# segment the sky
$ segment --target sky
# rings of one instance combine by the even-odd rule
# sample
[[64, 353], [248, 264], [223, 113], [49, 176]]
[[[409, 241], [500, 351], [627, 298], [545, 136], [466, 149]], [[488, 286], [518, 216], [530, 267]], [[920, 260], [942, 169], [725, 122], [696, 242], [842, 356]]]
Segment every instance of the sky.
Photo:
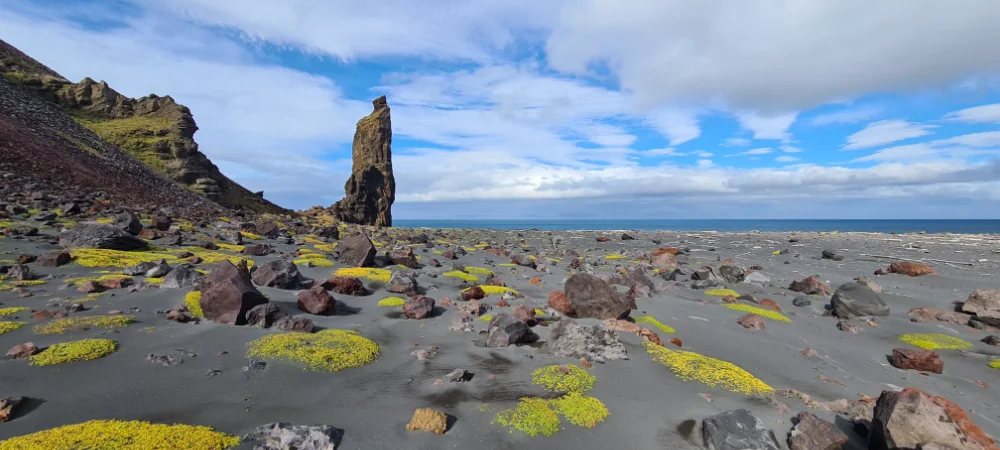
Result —
[[396, 219], [515, 219], [750, 218], [757, 219], [1000, 218], [1000, 51], [1000, 2], [993, 0], [751, 0], [740, 2], [719, 0], [383, 0], [5, 0], [0, 3], [0, 37], [75, 82], [89, 76], [128, 96], [169, 95], [194, 112], [200, 149], [231, 178], [283, 206], [298, 209], [331, 204], [343, 196], [355, 123], [372, 110], [371, 99], [386, 94], [391, 111], [397, 199], [392, 211]]

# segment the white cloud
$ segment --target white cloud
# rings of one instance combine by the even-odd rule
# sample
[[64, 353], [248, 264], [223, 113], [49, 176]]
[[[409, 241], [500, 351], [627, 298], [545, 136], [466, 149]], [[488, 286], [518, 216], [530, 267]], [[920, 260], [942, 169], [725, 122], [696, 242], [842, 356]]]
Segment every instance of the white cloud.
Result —
[[714, 156], [714, 154], [713, 153], [702, 150], [698, 150], [698, 151], [693, 152], [693, 154], [701, 158], [710, 158]]
[[789, 113], [767, 116], [761, 115], [755, 112], [738, 112], [736, 115], [743, 128], [754, 132], [754, 139], [769, 139], [788, 140], [790, 136], [787, 131], [797, 118], [797, 113]]
[[721, 145], [726, 146], [746, 146], [750, 145], [751, 140], [744, 138], [729, 138], [724, 141]]
[[782, 145], [778, 147], [782, 152], [787, 153], [799, 153], [803, 151], [802, 149], [797, 147], [786, 145]]
[[686, 153], [679, 152], [673, 148], [665, 148], [663, 149], [654, 149], [641, 151], [641, 154], [645, 156], [685, 156]]
[[712, 160], [706, 159], [699, 159], [697, 162], [697, 167], [703, 169], [711, 168], [714, 165]]
[[791, 156], [785, 155], [781, 155], [783, 156], [779, 156], [774, 159], [777, 162], [781, 162], [783, 163], [799, 161], [799, 158]]
[[1000, 147], [1000, 131], [992, 131], [988, 132], [983, 132], [968, 134], [940, 140], [932, 141], [930, 145], [956, 145], [974, 147]]
[[882, 108], [874, 106], [866, 106], [855, 108], [847, 108], [834, 112], [816, 115], [810, 119], [810, 123], [815, 126], [820, 126], [834, 124], [851, 124], [869, 120], [882, 113]]
[[947, 120], [971, 123], [993, 123], [1000, 124], [1000, 103], [994, 104], [984, 105], [960, 110], [949, 113], [943, 117]]
[[768, 148], [755, 148], [743, 152], [727, 155], [727, 157], [739, 156], [756, 155], [763, 155], [772, 153], [774, 149]]
[[913, 123], [902, 120], [885, 120], [871, 123], [863, 129], [847, 137], [848, 144], [844, 146], [844, 150], [855, 150], [879, 146], [899, 141], [923, 136], [930, 134], [935, 125]]
[[701, 135], [701, 131], [695, 114], [689, 111], [662, 109], [646, 112], [647, 123], [656, 129], [662, 134], [670, 139], [670, 145], [679, 145], [697, 138]]

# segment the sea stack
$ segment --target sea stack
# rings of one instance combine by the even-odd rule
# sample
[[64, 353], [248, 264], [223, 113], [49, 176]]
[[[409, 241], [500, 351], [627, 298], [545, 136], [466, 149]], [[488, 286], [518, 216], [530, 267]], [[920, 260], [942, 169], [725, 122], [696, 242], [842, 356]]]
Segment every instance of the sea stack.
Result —
[[337, 219], [343, 222], [384, 227], [392, 226], [391, 206], [395, 198], [395, 182], [392, 170], [391, 153], [391, 142], [392, 138], [390, 112], [385, 95], [373, 100], [374, 111], [359, 121], [354, 138], [352, 152], [353, 165], [351, 176], [345, 186], [345, 198], [335, 204]]

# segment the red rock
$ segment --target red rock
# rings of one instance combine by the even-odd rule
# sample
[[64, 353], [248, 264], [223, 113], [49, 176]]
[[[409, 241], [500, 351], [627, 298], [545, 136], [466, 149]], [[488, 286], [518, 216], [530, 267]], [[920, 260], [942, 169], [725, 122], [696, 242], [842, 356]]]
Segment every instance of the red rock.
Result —
[[158, 231], [151, 228], [143, 228], [138, 235], [139, 238], [147, 240], [154, 240], [162, 238], [162, 233], [158, 232]]
[[535, 285], [540, 284], [541, 284], [542, 281], [540, 277], [534, 277], [529, 280], [529, 284]]
[[119, 289], [123, 287], [126, 287], [132, 284], [132, 280], [127, 278], [117, 278], [115, 279], [106, 280], [100, 283], [100, 286], [105, 289]]
[[355, 296], [364, 296], [369, 295], [369, 291], [365, 287], [360, 279], [352, 277], [344, 277], [334, 276], [325, 281], [322, 285], [323, 289], [331, 290], [339, 294]]
[[12, 397], [10, 398], [0, 398], [0, 422], [5, 422], [9, 420], [13, 413], [13, 409], [23, 401], [22, 397]]
[[793, 418], [794, 426], [789, 434], [788, 441], [790, 450], [840, 450], [842, 445], [848, 441], [848, 437], [833, 424], [808, 412], [801, 412]]
[[799, 353], [803, 356], [808, 357], [813, 357], [818, 356], [818, 352], [815, 350], [811, 348], [807, 348], [802, 351]]
[[405, 303], [403, 307], [403, 312], [406, 317], [413, 319], [421, 319], [429, 316], [433, 311], [435, 304], [434, 298], [419, 295], [412, 298]]
[[65, 251], [53, 252], [41, 255], [37, 260], [38, 264], [44, 267], [58, 267], [69, 263], [72, 258], [70, 253]]
[[568, 268], [573, 269], [579, 269], [581, 264], [581, 260], [579, 259], [573, 259], [569, 264]]
[[921, 263], [910, 261], [904, 261], [893, 263], [889, 266], [889, 272], [894, 273], [901, 274], [913, 277], [936, 273], [934, 269], [928, 265]]
[[673, 253], [666, 252], [653, 256], [651, 260], [651, 264], [655, 267], [659, 269], [672, 269], [680, 267]]
[[499, 307], [508, 307], [511, 305], [505, 300], [502, 299], [498, 301], [496, 306]]
[[604, 279], [588, 273], [578, 273], [569, 277], [564, 285], [564, 291], [574, 312], [566, 314], [574, 317], [585, 318], [606, 319], [627, 317], [633, 307], [634, 300], [619, 292]]
[[905, 370], [916, 370], [930, 372], [940, 374], [943, 372], [943, 362], [940, 357], [936, 352], [929, 350], [920, 350], [901, 348], [897, 348], [892, 350], [892, 355], [890, 361], [893, 366]]
[[528, 325], [529, 327], [537, 324], [535, 317], [535, 312], [533, 308], [528, 308], [523, 305], [519, 305], [513, 309], [513, 317], [517, 320], [521, 321]]
[[648, 342], [661, 346], [663, 346], [663, 343], [659, 336], [654, 332], [646, 328], [642, 328], [638, 333], [638, 335]]
[[907, 388], [899, 392], [883, 391], [875, 405], [870, 438], [870, 450], [876, 450], [920, 448], [923, 444], [934, 443], [965, 450], [999, 450], [993, 439], [987, 435], [971, 420], [963, 409], [953, 402], [942, 397], [931, 395], [914, 388]]
[[6, 352], [6, 357], [13, 359], [19, 359], [26, 358], [30, 356], [35, 355], [41, 351], [31, 342], [24, 342], [26, 343], [19, 344], [13, 347]]
[[203, 279], [202, 284], [201, 306], [206, 318], [216, 322], [234, 325], [242, 325], [246, 324], [245, 314], [255, 306], [268, 302], [268, 299], [261, 294], [252, 283], [245, 259], [241, 260], [238, 267], [227, 260], [223, 260], [215, 265]]
[[926, 307], [915, 307], [908, 310], [908, 315], [920, 321], [927, 321], [934, 320], [964, 325], [968, 323], [972, 315], [968, 314]]
[[467, 313], [477, 317], [481, 315], [486, 309], [485, 305], [481, 303], [477, 300], [473, 299], [461, 304], [457, 307], [459, 312]]
[[167, 320], [175, 321], [179, 323], [186, 323], [191, 321], [195, 318], [191, 314], [187, 313], [185, 308], [182, 310], [177, 310], [176, 309], [169, 311], [166, 315]]
[[601, 237], [597, 237], [596, 240], [598, 242], [606, 242], [610, 241], [610, 238], [603, 236], [599, 236]]
[[732, 296], [725, 296], [721, 299], [723, 303], [726, 303], [733, 304], [737, 303], [737, 298]]
[[661, 248], [654, 251], [653, 254], [654, 257], [663, 254], [670, 254], [675, 256], [680, 253], [678, 249], [674, 248]]
[[792, 282], [788, 289], [790, 290], [807, 294], [814, 294], [827, 296], [831, 294], [831, 290], [830, 286], [820, 280], [815, 276], [810, 276], [804, 279]]
[[592, 364], [586, 359], [581, 359], [581, 367], [588, 369], [592, 367]]
[[439, 302], [441, 306], [454, 306], [456, 305], [455, 301], [452, 300], [446, 297], [442, 298]]
[[760, 306], [772, 309], [779, 312], [783, 310], [781, 308], [773, 299], [767, 298], [763, 298], [759, 303]]
[[33, 317], [37, 320], [53, 318], [62, 318], [68, 316], [64, 312], [51, 310], [42, 310], [34, 312]]
[[419, 267], [416, 256], [411, 248], [407, 247], [406, 248], [396, 249], [389, 252], [388, 255], [394, 264], [402, 265], [411, 269]]
[[555, 290], [550, 292], [548, 299], [548, 304], [550, 307], [563, 314], [573, 314], [573, 309], [564, 292], [560, 290]]
[[462, 291], [460, 295], [463, 301], [478, 300], [485, 298], [487, 295], [485, 291], [481, 287], [477, 285]]
[[680, 339], [675, 337], [675, 338], [670, 339], [669, 342], [680, 348], [683, 344], [681, 340]]
[[333, 312], [335, 307], [336, 301], [322, 286], [315, 286], [308, 290], [301, 291], [298, 296], [297, 301], [297, 305], [299, 309], [310, 314], [321, 315], [327, 315]]
[[753, 314], [746, 314], [737, 320], [737, 323], [745, 328], [750, 329], [757, 330], [761, 330], [765, 328], [764, 320], [760, 316]]
[[102, 289], [100, 285], [96, 282], [91, 280], [81, 281], [77, 286], [76, 291], [82, 293], [93, 293], [98, 292]]

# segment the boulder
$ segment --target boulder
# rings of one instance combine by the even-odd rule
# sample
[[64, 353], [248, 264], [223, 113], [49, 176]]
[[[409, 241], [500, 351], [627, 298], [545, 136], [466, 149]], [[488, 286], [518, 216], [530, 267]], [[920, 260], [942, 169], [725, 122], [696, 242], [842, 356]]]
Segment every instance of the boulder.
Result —
[[362, 233], [358, 233], [341, 240], [337, 247], [338, 253], [335, 259], [342, 264], [354, 267], [369, 267], [373, 266], [377, 251], [370, 239]]
[[460, 296], [461, 300], [465, 301], [476, 300], [480, 300], [486, 297], [487, 295], [483, 288], [477, 285], [464, 290], [460, 291]]
[[492, 318], [488, 327], [488, 336], [486, 345], [489, 347], [506, 347], [516, 343], [528, 334], [529, 330], [527, 325], [523, 322], [512, 317], [506, 313], [500, 313]]
[[709, 450], [775, 450], [779, 448], [762, 422], [745, 409], [740, 409], [712, 416], [703, 420], [703, 438]]
[[615, 319], [627, 317], [632, 309], [632, 301], [625, 295], [619, 292], [610, 284], [597, 276], [585, 273], [578, 273], [571, 276], [564, 285], [564, 291], [573, 312], [566, 315], [580, 318]]
[[428, 408], [422, 408], [416, 410], [411, 420], [406, 427], [407, 431], [427, 431], [439, 435], [444, 434], [447, 430], [447, 415], [441, 412]]
[[246, 266], [246, 262], [241, 260], [239, 266], [233, 265], [229, 260], [223, 260], [215, 265], [202, 281], [201, 286], [201, 304], [205, 317], [212, 321], [234, 325], [242, 325], [246, 323], [246, 313], [254, 307], [261, 304], [268, 303], [268, 299], [257, 290], [252, 283]]
[[848, 436], [841, 431], [834, 424], [820, 418], [809, 412], [801, 412], [792, 419], [794, 425], [788, 436], [789, 450], [840, 450], [842, 445], [848, 441]]
[[397, 249], [390, 251], [388, 255], [393, 264], [401, 265], [413, 269], [418, 268], [417, 258], [412, 249], [408, 247]]
[[274, 303], [265, 303], [254, 307], [247, 312], [246, 317], [247, 325], [262, 328], [269, 328], [278, 320], [286, 316]]
[[143, 227], [138, 216], [131, 212], [125, 212], [115, 216], [113, 224], [115, 227], [126, 232], [131, 235], [136, 236], [142, 231]]
[[314, 286], [313, 288], [301, 291], [298, 295], [297, 302], [297, 306], [302, 311], [317, 315], [327, 315], [334, 312], [337, 301], [321, 286]]
[[256, 225], [257, 234], [270, 239], [274, 239], [278, 238], [281, 232], [279, 225], [274, 222], [270, 221], [263, 221]]
[[429, 297], [418, 295], [408, 300], [403, 306], [403, 313], [407, 318], [416, 319], [422, 319], [431, 315], [435, 306], [435, 300]]
[[27, 358], [40, 352], [41, 350], [36, 345], [31, 342], [26, 342], [14, 346], [6, 352], [6, 357], [12, 359], [22, 359]]
[[574, 311], [568, 299], [563, 291], [559, 290], [550, 291], [548, 298], [548, 305], [560, 313], [568, 315], [573, 314]]
[[327, 227], [321, 227], [314, 232], [318, 237], [327, 239], [336, 240], [340, 240], [340, 232], [338, 227], [334, 226]]
[[962, 306], [962, 311], [967, 313], [974, 314], [977, 320], [991, 326], [1000, 327], [1000, 290], [976, 290], [970, 294], [966, 301]]
[[746, 314], [738, 319], [737, 323], [745, 328], [755, 330], [761, 330], [765, 328], [765, 324], [763, 318], [757, 315], [753, 314]]
[[259, 426], [251, 432], [242, 437], [242, 442], [246, 444], [253, 444], [255, 450], [335, 450], [343, 435], [343, 431], [331, 426], [321, 425], [296, 425], [278, 422]]
[[58, 267], [69, 263], [72, 259], [71, 253], [64, 251], [54, 251], [56, 252], [45, 253], [38, 257], [36, 263], [43, 267]]
[[511, 263], [515, 264], [519, 266], [526, 267], [534, 269], [537, 268], [537, 262], [528, 255], [523, 253], [515, 255], [511, 257]]
[[149, 248], [147, 242], [111, 225], [97, 224], [78, 224], [78, 225], [62, 233], [59, 238], [59, 244], [67, 249], [84, 248], [119, 250], [141, 250]]
[[407, 295], [417, 295], [418, 284], [414, 274], [401, 271], [394, 271], [391, 276], [388, 284], [386, 288], [388, 292]]
[[839, 254], [834, 250], [830, 249], [822, 250], [822, 259], [829, 259], [835, 261], [844, 261], [844, 256]]
[[7, 277], [14, 280], [22, 281], [33, 280], [35, 275], [34, 274], [30, 267], [24, 264], [16, 264], [9, 268], [7, 272]]
[[144, 276], [148, 278], [159, 278], [169, 274], [172, 269], [167, 262], [163, 258], [156, 265], [145, 272]]
[[339, 221], [350, 223], [388, 227], [392, 227], [391, 206], [395, 199], [395, 181], [392, 170], [391, 142], [392, 138], [390, 110], [384, 95], [373, 101], [374, 112], [358, 121], [352, 148], [352, 173], [345, 185], [345, 197], [334, 204], [334, 213]]
[[902, 348], [896, 348], [892, 350], [890, 362], [894, 367], [905, 370], [914, 370], [923, 371], [940, 374], [943, 373], [943, 362], [940, 357], [936, 352], [929, 350], [921, 350]]
[[953, 402], [942, 397], [931, 395], [914, 388], [907, 388], [900, 391], [883, 391], [875, 406], [869, 445], [870, 450], [915, 449], [930, 443], [946, 445], [965, 450], [998, 450], [993, 439], [988, 436], [971, 420], [963, 409]]
[[806, 294], [810, 294], [826, 296], [830, 294], [831, 290], [830, 286], [820, 280], [815, 276], [810, 276], [800, 280], [790, 283], [789, 290]]
[[296, 266], [293, 262], [281, 259], [277, 259], [268, 262], [258, 267], [254, 272], [252, 276], [252, 281], [259, 286], [272, 287], [283, 289], [298, 289], [302, 283], [302, 277]]
[[241, 252], [242, 254], [254, 256], [265, 256], [271, 252], [271, 247], [266, 244], [257, 243], [259, 244], [254, 244], [246, 245]]
[[285, 331], [312, 333], [314, 326], [313, 320], [303, 317], [296, 317], [286, 316], [279, 319], [273, 324], [273, 328]]
[[160, 288], [173, 289], [185, 289], [195, 287], [201, 282], [204, 277], [201, 273], [197, 272], [193, 267], [187, 264], [178, 265], [166, 275], [160, 284]]
[[581, 359], [598, 362], [603, 362], [607, 360], [622, 360], [629, 359], [624, 346], [615, 332], [601, 325], [595, 325], [588, 327], [569, 319], [563, 318], [553, 328], [550, 336], [543, 347], [551, 356]]
[[322, 285], [324, 289], [331, 290], [339, 294], [355, 296], [365, 296], [370, 294], [370, 293], [359, 278], [334, 276], [324, 282]]
[[867, 287], [856, 282], [847, 282], [838, 287], [831, 300], [831, 305], [834, 313], [838, 318], [845, 319], [862, 316], [889, 316], [889, 307], [879, 294]]
[[163, 215], [157, 215], [151, 217], [151, 228], [161, 231], [168, 231], [172, 223], [171, 219]]
[[536, 325], [537, 323], [535, 310], [524, 305], [518, 305], [513, 309], [513, 314], [514, 318], [518, 320], [523, 322], [530, 327]]
[[889, 266], [889, 272], [913, 277], [936, 273], [934, 269], [930, 266], [922, 263], [911, 261], [904, 261], [893, 263]]
[[719, 277], [727, 283], [731, 284], [735, 284], [743, 282], [746, 276], [746, 269], [741, 265], [734, 263], [720, 264], [716, 270]]

